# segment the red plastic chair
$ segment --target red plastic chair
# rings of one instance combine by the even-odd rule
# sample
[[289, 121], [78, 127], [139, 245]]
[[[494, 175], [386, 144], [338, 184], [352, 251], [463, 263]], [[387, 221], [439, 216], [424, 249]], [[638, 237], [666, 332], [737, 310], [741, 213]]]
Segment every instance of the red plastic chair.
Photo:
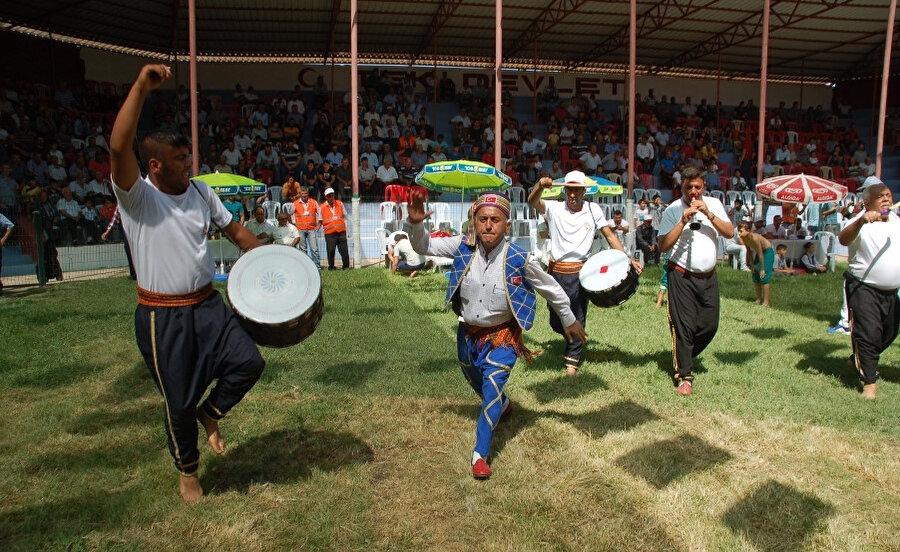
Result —
[[384, 187], [384, 201], [390, 201], [398, 204], [407, 201], [407, 191], [406, 187], [398, 184], [390, 184]]
[[640, 174], [639, 179], [640, 183], [646, 191], [646, 189], [656, 188], [656, 182], [655, 177], [651, 174]]
[[260, 169], [257, 174], [258, 179], [263, 183], [268, 185], [271, 181], [274, 176], [274, 171], [267, 169]]
[[635, 174], [642, 175], [644, 171], [643, 170], [643, 166], [641, 162], [639, 161], [635, 161], [633, 167], [634, 165], [634, 168]]
[[832, 166], [832, 173], [834, 180], [839, 182], [846, 178], [846, 173], [844, 167], [840, 166]]

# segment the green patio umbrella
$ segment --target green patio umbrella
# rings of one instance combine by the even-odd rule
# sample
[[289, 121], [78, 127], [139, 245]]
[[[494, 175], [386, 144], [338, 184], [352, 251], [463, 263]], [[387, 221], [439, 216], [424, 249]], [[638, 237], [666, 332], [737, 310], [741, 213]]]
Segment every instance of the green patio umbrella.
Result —
[[506, 174], [492, 166], [480, 162], [464, 160], [457, 160], [432, 163], [424, 166], [422, 170], [416, 175], [415, 182], [432, 191], [448, 193], [458, 193], [462, 196], [494, 191], [504, 191], [512, 187], [512, 179]]
[[244, 176], [230, 173], [211, 173], [192, 177], [193, 180], [207, 184], [219, 197], [258, 196], [264, 194], [268, 188], [265, 184]]

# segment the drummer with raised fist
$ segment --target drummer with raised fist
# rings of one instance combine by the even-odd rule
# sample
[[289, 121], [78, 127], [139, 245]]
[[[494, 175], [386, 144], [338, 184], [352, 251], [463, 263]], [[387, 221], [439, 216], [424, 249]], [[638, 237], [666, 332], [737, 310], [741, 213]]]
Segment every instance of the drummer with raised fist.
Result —
[[[542, 178], [532, 190], [528, 199], [529, 204], [544, 217], [548, 225], [550, 244], [549, 272], [559, 284], [569, 298], [571, 309], [582, 326], [586, 325], [588, 298], [580, 286], [579, 272], [589, 256], [598, 230], [602, 233], [611, 247], [625, 253], [624, 247], [607, 220], [600, 206], [584, 202], [586, 181], [584, 173], [576, 170], [568, 173], [565, 177], [564, 189], [565, 201], [545, 202], [541, 197], [542, 191], [554, 185], [549, 177]], [[580, 339], [568, 340], [565, 348], [563, 362], [567, 375], [575, 376], [579, 367], [584, 343]], [[563, 326], [557, 314], [550, 310], [550, 326], [558, 333], [563, 334]], [[631, 260], [633, 266], [639, 275], [643, 267], [636, 260]]]
[[[180, 476], [180, 493], [185, 501], [197, 501], [203, 494], [198, 478], [200, 454], [197, 445], [199, 420], [206, 430], [208, 443], [216, 454], [224, 453], [225, 443], [217, 424], [259, 379], [265, 364], [256, 346], [211, 284], [216, 268], [206, 239], [211, 223], [220, 228], [242, 251], [261, 246], [256, 236], [236, 222], [207, 185], [189, 180], [191, 169], [190, 142], [182, 135], [162, 130], [149, 133], [139, 141], [139, 153], [148, 175], [142, 177], [133, 149], [140, 114], [147, 95], [171, 77], [170, 67], [157, 64], [143, 66], [116, 118], [110, 137], [111, 173], [123, 225], [134, 255], [139, 300], [135, 315], [135, 331], [138, 346], [163, 397], [168, 446]], [[197, 405], [214, 379], [218, 381], [202, 404]]]
[[531, 361], [531, 352], [523, 345], [522, 332], [532, 328], [536, 307], [535, 291], [541, 294], [562, 321], [566, 338], [583, 342], [586, 338], [583, 326], [575, 317], [564, 292], [556, 282], [544, 272], [537, 260], [526, 251], [509, 242], [505, 237], [509, 230], [510, 201], [505, 195], [490, 193], [480, 195], [472, 207], [471, 223], [474, 227], [474, 238], [467, 234], [444, 238], [432, 238], [422, 222], [432, 213], [424, 211], [424, 194], [413, 192], [408, 209], [409, 237], [414, 250], [419, 254], [453, 258], [445, 304], [451, 304], [460, 319], [457, 332], [457, 356], [464, 375], [473, 389], [483, 399], [476, 430], [476, 440], [472, 460], [472, 472], [475, 479], [488, 479], [492, 473], [488, 458], [494, 430], [503, 417], [511, 413], [512, 405], [502, 391], [519, 356]]
[[716, 333], [719, 321], [719, 288], [715, 270], [718, 257], [718, 235], [730, 240], [734, 235], [734, 228], [722, 203], [716, 198], [704, 196], [705, 182], [703, 172], [693, 167], [687, 167], [682, 174], [681, 198], [670, 205], [663, 213], [659, 228], [659, 243], [661, 252], [670, 252], [666, 268], [668, 279], [668, 318], [673, 341], [674, 377], [680, 395], [692, 395], [693, 360], [709, 345]]

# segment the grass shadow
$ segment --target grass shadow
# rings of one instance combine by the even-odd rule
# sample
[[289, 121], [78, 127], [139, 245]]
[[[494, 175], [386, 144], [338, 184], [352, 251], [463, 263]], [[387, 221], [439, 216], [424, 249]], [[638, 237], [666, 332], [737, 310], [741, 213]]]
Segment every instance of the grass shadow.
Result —
[[384, 307], [366, 307], [352, 310], [351, 314], [356, 316], [365, 315], [388, 315], [393, 314], [397, 310], [391, 307], [386, 306]]
[[328, 366], [314, 378], [315, 381], [327, 385], [335, 384], [350, 387], [360, 387], [382, 366], [382, 362], [371, 361], [358, 363], [349, 362], [336, 364]]
[[613, 431], [629, 431], [640, 425], [660, 419], [657, 415], [647, 408], [629, 400], [625, 400], [612, 404], [600, 409], [583, 414], [571, 415], [573, 414], [552, 413], [556, 418], [569, 423], [592, 438], [598, 439]]
[[576, 398], [599, 389], [608, 389], [608, 384], [601, 378], [593, 374], [587, 373], [574, 377], [562, 376], [551, 380], [533, 384], [529, 388], [540, 403], [545, 404], [555, 400]]
[[816, 373], [833, 377], [837, 379], [846, 387], [853, 389], [858, 388], [860, 384], [858, 375], [847, 363], [848, 354], [835, 354], [839, 351], [847, 351], [847, 347], [833, 340], [816, 339], [795, 345], [790, 348], [801, 355], [794, 368], [805, 373]]
[[823, 521], [834, 512], [834, 508], [816, 497], [802, 492], [776, 481], [770, 480], [730, 508], [723, 516], [723, 523], [734, 532], [746, 538], [758, 549], [765, 552], [802, 550], [804, 541], [817, 532], [825, 529]]
[[[841, 271], [815, 276], [808, 276], [792, 278], [780, 278], [773, 282], [771, 310], [795, 314], [800, 313], [807, 318], [827, 324], [833, 324], [839, 312], [842, 298], [843, 278]], [[755, 295], [754, 288], [746, 277], [746, 273], [728, 270], [719, 270], [720, 292], [722, 298], [751, 303], [750, 308], [754, 307]], [[834, 292], [822, 294], [826, 286]], [[766, 317], [774, 314], [766, 309]]]
[[12, 387], [24, 387], [47, 390], [55, 389], [75, 384], [89, 378], [94, 374], [104, 369], [104, 367], [96, 364], [79, 363], [63, 365], [51, 364], [26, 366], [9, 366], [5, 369], [0, 368], [0, 384]]
[[66, 431], [71, 434], [84, 436], [95, 435], [111, 429], [135, 426], [143, 426], [152, 425], [154, 421], [161, 420], [163, 415], [162, 406], [162, 399], [158, 404], [147, 403], [124, 409], [116, 409], [102, 406], [93, 410], [89, 413], [81, 415], [69, 421], [66, 427]]
[[616, 464], [632, 474], [645, 480], [656, 488], [661, 489], [693, 472], [707, 469], [731, 459], [732, 455], [726, 451], [711, 445], [699, 438], [692, 435], [683, 435], [674, 439], [653, 443], [637, 449], [616, 460]]
[[715, 352], [713, 355], [717, 361], [723, 364], [728, 364], [738, 366], [746, 364], [759, 355], [758, 351], [730, 351], [726, 352]]
[[102, 400], [105, 403], [110, 402], [114, 403], [131, 400], [151, 394], [156, 394], [157, 390], [156, 386], [144, 361], [138, 361], [112, 382], [107, 389]]
[[234, 490], [246, 492], [251, 485], [258, 483], [288, 483], [310, 477], [313, 470], [335, 471], [345, 466], [370, 462], [374, 456], [374, 450], [364, 441], [351, 433], [334, 433], [320, 430], [312, 431], [297, 429], [275, 431], [253, 438], [228, 451], [224, 456], [214, 458], [208, 462], [207, 467], [201, 478], [204, 489], [223, 491]]
[[147, 500], [141, 498], [136, 488], [120, 489], [104, 489], [56, 500], [42, 500], [29, 506], [9, 509], [0, 518], [0, 542], [5, 550], [85, 550], [91, 548], [84, 536], [94, 532], [118, 531], [135, 523], [134, 506]]
[[790, 333], [785, 328], [769, 328], [755, 327], [753, 328], [748, 328], [743, 330], [743, 332], [758, 339], [781, 339]]

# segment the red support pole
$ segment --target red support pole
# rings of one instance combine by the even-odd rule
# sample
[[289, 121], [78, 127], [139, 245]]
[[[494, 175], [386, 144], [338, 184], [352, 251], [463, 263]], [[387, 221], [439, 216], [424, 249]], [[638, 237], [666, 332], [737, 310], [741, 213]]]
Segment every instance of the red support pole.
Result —
[[351, 58], [351, 113], [349, 129], [351, 141], [352, 192], [354, 198], [359, 198], [359, 137], [358, 88], [358, 61], [357, 14], [357, 0], [351, 0], [350, 7], [350, 36]]
[[757, 169], [756, 173], [757, 183], [761, 182], [763, 166], [765, 146], [764, 135], [767, 86], [767, 75], [769, 32], [770, 0], [765, 0], [764, 4], [763, 23], [761, 72], [760, 87], [760, 100], [758, 122], [758, 126]]
[[189, 65], [190, 87], [190, 110], [192, 150], [192, 174], [195, 175], [199, 174], [200, 157], [199, 152], [198, 100], [196, 38], [196, 24], [195, 9], [196, 0], [189, 0], [188, 4], [189, 16]]
[[636, 0], [630, 0], [630, 7], [629, 36], [629, 74], [628, 97], [628, 118], [627, 149], [628, 160], [627, 167], [627, 192], [628, 196], [632, 196], [634, 183], [635, 137], [635, 111], [636, 77], [635, 73], [636, 69], [636, 13], [637, 11]]
[[885, 137], [886, 107], [888, 92], [888, 85], [890, 73], [890, 64], [892, 52], [892, 42], [894, 31], [894, 25], [896, 14], [897, 0], [891, 0], [885, 46], [881, 88], [881, 95], [879, 109], [879, 116], [878, 133], [876, 139], [876, 168], [875, 175], [881, 179], [883, 157], [883, 153]]
[[494, 76], [495, 92], [494, 96], [495, 105], [494, 114], [495, 118], [494, 125], [494, 138], [495, 146], [494, 165], [498, 170], [501, 168], [502, 130], [501, 89], [502, 87], [501, 70], [502, 58], [502, 0], [496, 0], [495, 7], [495, 53]]

